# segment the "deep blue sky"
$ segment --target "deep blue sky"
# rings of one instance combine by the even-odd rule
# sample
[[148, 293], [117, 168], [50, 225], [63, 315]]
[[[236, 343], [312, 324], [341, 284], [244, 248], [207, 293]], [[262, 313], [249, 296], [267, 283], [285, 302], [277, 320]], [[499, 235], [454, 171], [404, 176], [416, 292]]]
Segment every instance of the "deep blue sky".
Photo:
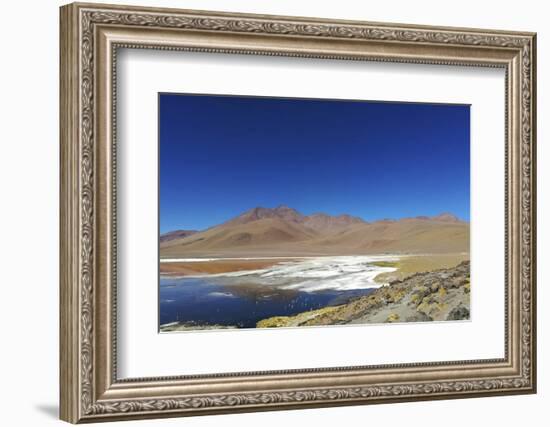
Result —
[[160, 232], [178, 229], [202, 229], [223, 222], [255, 206], [274, 207], [283, 203], [306, 214], [317, 212], [332, 214], [346, 213], [371, 220], [451, 212], [469, 222], [470, 199], [470, 107], [462, 105], [375, 102], [168, 94], [159, 94], [160, 177]]

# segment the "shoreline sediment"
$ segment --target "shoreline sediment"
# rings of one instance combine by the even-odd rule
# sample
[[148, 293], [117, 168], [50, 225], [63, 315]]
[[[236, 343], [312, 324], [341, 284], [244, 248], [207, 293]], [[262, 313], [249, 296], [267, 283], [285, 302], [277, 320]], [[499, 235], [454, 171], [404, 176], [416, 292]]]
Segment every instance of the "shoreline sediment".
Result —
[[470, 316], [470, 261], [463, 261], [454, 268], [438, 270], [414, 274], [403, 280], [395, 280], [388, 285], [375, 290], [370, 295], [358, 298], [346, 304], [333, 307], [328, 310], [318, 310], [285, 317], [278, 316], [257, 321], [257, 327], [284, 327], [379, 323], [417, 322], [459, 320], [468, 320]]

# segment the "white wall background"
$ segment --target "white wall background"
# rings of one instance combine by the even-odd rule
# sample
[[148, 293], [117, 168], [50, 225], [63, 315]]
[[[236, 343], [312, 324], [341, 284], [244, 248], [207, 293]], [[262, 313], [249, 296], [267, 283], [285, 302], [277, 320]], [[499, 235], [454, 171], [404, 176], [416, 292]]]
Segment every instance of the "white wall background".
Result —
[[[0, 383], [1, 419], [3, 425], [43, 426], [61, 424], [57, 419], [58, 384], [58, 193], [58, 6], [63, 3], [56, 0], [29, 1], [3, 3], [1, 31], [2, 63], [0, 70], [0, 201], [0, 310], [1, 322]], [[533, 0], [484, 2], [467, 0], [456, 2], [395, 0], [388, 2], [278, 0], [266, 2], [239, 0], [175, 0], [149, 1], [132, 0], [133, 4], [303, 16], [534, 31], [538, 31], [538, 110], [539, 268], [538, 276], [539, 326], [539, 394], [533, 395], [294, 411], [258, 413], [155, 421], [127, 422], [124, 426], [171, 425], [204, 426], [230, 425], [249, 426], [311, 425], [322, 426], [345, 424], [393, 425], [404, 421], [409, 427], [441, 424], [447, 427], [489, 423], [500, 426], [526, 425], [535, 426], [544, 425], [550, 403], [550, 376], [547, 369], [550, 352], [550, 337], [544, 335], [550, 323], [550, 293], [546, 287], [550, 274], [546, 258], [550, 256], [550, 241], [543, 238], [550, 235], [550, 205], [549, 180], [550, 148], [545, 144], [550, 129], [543, 120], [550, 115], [550, 94], [545, 76], [550, 75], [550, 32], [544, 3]]]

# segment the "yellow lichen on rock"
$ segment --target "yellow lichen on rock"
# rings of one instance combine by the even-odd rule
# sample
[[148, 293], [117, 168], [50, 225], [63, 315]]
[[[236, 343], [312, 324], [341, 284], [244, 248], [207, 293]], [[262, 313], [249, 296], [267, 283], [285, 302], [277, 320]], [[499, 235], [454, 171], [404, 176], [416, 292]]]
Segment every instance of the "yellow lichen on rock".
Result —
[[394, 313], [393, 313], [389, 315], [386, 321], [386, 322], [390, 323], [398, 321], [400, 317], [399, 316], [398, 314]]
[[260, 328], [264, 328], [279, 327], [284, 326], [288, 323], [289, 319], [289, 316], [277, 316], [265, 319], [264, 319], [258, 322], [257, 323], [256, 327]]
[[403, 280], [394, 281], [373, 291], [368, 295], [354, 298], [340, 306], [329, 307], [297, 314], [292, 316], [279, 316], [266, 319], [258, 322], [257, 327], [282, 327], [377, 323], [441, 321], [446, 320], [467, 320], [470, 316], [470, 279], [469, 262], [462, 262], [452, 268], [417, 273]]
[[467, 277], [466, 282], [464, 285], [464, 292], [468, 294], [470, 293], [470, 279], [468, 278]]
[[332, 313], [338, 310], [342, 306], [331, 306], [313, 310], [297, 314], [293, 316], [277, 316], [261, 320], [256, 324], [256, 328], [288, 327], [300, 326], [313, 319], [321, 317], [329, 313]]

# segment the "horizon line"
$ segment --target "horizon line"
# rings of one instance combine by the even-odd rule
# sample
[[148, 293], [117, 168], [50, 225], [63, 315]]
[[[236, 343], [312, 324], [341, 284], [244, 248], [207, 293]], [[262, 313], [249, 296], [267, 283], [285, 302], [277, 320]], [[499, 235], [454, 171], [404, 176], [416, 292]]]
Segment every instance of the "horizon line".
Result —
[[160, 231], [160, 221], [159, 224], [159, 235], [162, 235], [178, 231], [192, 231], [201, 232], [213, 228], [240, 216], [255, 209], [266, 209], [273, 210], [281, 208], [285, 208], [293, 210], [299, 214], [304, 216], [323, 215], [333, 217], [346, 216], [357, 218], [368, 224], [385, 221], [398, 221], [406, 219], [432, 219], [444, 215], [452, 215], [460, 221], [466, 223], [470, 223], [470, 221], [459, 217], [459, 216], [449, 211], [443, 211], [437, 214], [433, 215], [418, 214], [413, 216], [393, 217], [385, 217], [372, 220], [367, 220], [361, 216], [348, 213], [328, 214], [321, 211], [316, 211], [309, 214], [305, 214], [299, 210], [291, 207], [285, 204], [279, 204], [274, 207], [267, 207], [259, 205], [245, 210], [240, 213], [222, 222], [203, 228], [188, 227], [184, 228], [176, 228], [163, 232]]

